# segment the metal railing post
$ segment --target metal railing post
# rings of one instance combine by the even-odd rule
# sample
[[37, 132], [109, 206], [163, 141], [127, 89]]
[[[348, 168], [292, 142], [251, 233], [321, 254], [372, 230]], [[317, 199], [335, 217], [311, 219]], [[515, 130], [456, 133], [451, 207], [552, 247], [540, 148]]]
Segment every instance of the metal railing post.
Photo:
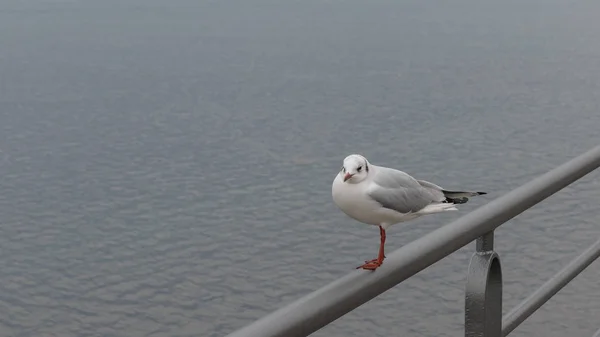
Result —
[[465, 337], [501, 337], [502, 319], [502, 277], [500, 261], [498, 254], [493, 250], [494, 232], [491, 231], [476, 239], [476, 251], [473, 255], [470, 262], [467, 280], [465, 298]]

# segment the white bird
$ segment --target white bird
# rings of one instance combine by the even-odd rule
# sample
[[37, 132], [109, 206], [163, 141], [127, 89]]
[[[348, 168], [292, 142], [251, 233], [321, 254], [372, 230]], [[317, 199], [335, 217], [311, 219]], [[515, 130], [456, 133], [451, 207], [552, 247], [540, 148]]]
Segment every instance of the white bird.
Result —
[[374, 270], [382, 264], [385, 257], [384, 248], [387, 228], [392, 225], [414, 219], [423, 215], [432, 214], [447, 211], [458, 210], [454, 205], [468, 202], [469, 197], [486, 194], [486, 192], [452, 191], [446, 190], [439, 186], [423, 180], [418, 180], [406, 173], [395, 169], [373, 165], [363, 155], [351, 154], [344, 159], [342, 168], [335, 178], [332, 185], [332, 196], [335, 203], [344, 213], [356, 220], [366, 224], [379, 226], [381, 239], [378, 257], [358, 267], [369, 270]]

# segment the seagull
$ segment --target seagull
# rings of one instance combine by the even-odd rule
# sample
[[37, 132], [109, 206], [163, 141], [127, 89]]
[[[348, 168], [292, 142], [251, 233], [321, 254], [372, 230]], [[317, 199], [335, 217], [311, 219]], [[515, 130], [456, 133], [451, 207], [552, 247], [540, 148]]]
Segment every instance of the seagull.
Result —
[[362, 223], [378, 226], [380, 231], [380, 245], [378, 257], [358, 267], [367, 270], [374, 270], [381, 266], [385, 257], [384, 250], [386, 235], [386, 229], [392, 225], [414, 219], [424, 215], [450, 211], [457, 211], [456, 205], [466, 203], [470, 197], [487, 194], [487, 192], [450, 191], [430, 182], [416, 179], [404, 172], [396, 169], [373, 165], [364, 156], [357, 154], [352, 154], [343, 159], [343, 165], [334, 180], [332, 186], [332, 195], [334, 203], [348, 216]]

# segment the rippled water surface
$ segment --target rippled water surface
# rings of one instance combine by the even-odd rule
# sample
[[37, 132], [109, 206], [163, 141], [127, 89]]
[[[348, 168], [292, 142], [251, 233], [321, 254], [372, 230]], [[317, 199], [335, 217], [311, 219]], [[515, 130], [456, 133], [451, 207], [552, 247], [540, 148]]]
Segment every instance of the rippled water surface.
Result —
[[[486, 190], [490, 195], [472, 200], [457, 212], [425, 217], [389, 230], [387, 248], [391, 251], [455, 219], [600, 143], [600, 47], [598, 40], [600, 4], [591, 1], [511, 0], [496, 4], [473, 1], [285, 1], [77, 1], [0, 1], [0, 336], [154, 336], [222, 336], [350, 272], [365, 259], [376, 257], [378, 230], [351, 220], [334, 207], [329, 189], [344, 156], [360, 152], [376, 164], [392, 166], [447, 187]], [[503, 262], [505, 313], [595, 240], [600, 233], [600, 175], [597, 171], [498, 229], [496, 243]], [[458, 336], [462, 334], [465, 276], [472, 248], [471, 244], [318, 332], [314, 336]], [[596, 262], [514, 332], [513, 336], [589, 336], [600, 327], [600, 265]]]

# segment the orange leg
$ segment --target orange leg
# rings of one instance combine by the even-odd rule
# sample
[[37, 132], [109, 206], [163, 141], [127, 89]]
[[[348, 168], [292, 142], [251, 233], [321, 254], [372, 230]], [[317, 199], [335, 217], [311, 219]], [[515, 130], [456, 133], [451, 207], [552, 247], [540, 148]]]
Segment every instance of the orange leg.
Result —
[[360, 268], [368, 270], [374, 270], [380, 266], [385, 258], [384, 249], [386, 237], [386, 233], [384, 229], [380, 226], [379, 225], [380, 233], [380, 239], [381, 237], [379, 252], [377, 259], [374, 259], [369, 261], [365, 261], [365, 264], [362, 265], [356, 268], [358, 269]]

